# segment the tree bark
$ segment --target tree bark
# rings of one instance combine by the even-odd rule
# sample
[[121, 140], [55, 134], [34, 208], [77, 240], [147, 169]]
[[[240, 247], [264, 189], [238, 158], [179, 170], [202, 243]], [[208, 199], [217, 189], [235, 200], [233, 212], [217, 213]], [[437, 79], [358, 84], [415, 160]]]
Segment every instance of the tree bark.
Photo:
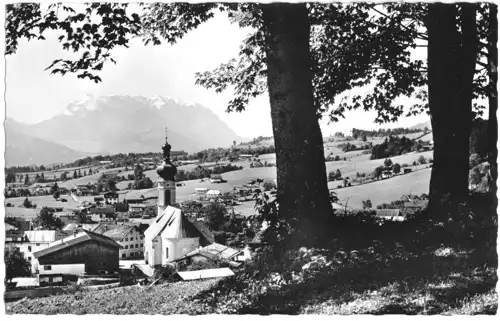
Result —
[[490, 185], [491, 191], [490, 191], [494, 196], [495, 201], [494, 208], [496, 208], [498, 202], [496, 196], [497, 191], [498, 165], [497, 161], [498, 153], [497, 145], [498, 137], [498, 122], [497, 118], [498, 102], [498, 94], [497, 87], [498, 75], [497, 71], [498, 65], [498, 50], [497, 46], [498, 38], [498, 20], [497, 16], [498, 12], [498, 8], [496, 4], [489, 4], [489, 27], [488, 46], [489, 85], [490, 87], [489, 100], [488, 131], [488, 157], [492, 181]]
[[310, 32], [306, 4], [292, 4], [282, 3], [262, 5], [265, 34], [267, 62], [267, 77], [276, 154], [279, 215], [284, 218], [306, 238], [311, 241], [328, 233], [329, 221], [332, 217], [332, 209], [329, 200], [322, 133], [318, 122], [317, 111], [314, 104], [309, 42]]
[[465, 200], [468, 194], [469, 148], [469, 138], [471, 130], [472, 110], [472, 85], [477, 47], [476, 45], [475, 4], [463, 4], [461, 34], [457, 28], [457, 4], [432, 3], [428, 5], [428, 14], [426, 22], [428, 33], [428, 81], [429, 103], [434, 143], [434, 154], [430, 185], [430, 201], [429, 206], [434, 217], [445, 213], [441, 210], [442, 200], [447, 199], [453, 202]]

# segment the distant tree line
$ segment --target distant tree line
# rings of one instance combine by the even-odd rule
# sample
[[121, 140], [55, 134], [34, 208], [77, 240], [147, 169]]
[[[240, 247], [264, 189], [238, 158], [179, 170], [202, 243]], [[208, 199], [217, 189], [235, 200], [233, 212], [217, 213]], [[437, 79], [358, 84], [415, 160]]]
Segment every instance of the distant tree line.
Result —
[[411, 139], [404, 137], [406, 136], [400, 137], [390, 135], [382, 144], [376, 145], [372, 147], [371, 159], [381, 159], [404, 154], [409, 152], [419, 150], [419, 145], [423, 144]]
[[209, 168], [205, 168], [201, 166], [196, 167], [194, 170], [178, 170], [175, 177], [176, 181], [182, 181], [200, 179], [205, 178], [209, 178], [213, 174], [222, 174], [228, 172], [239, 170], [243, 169], [243, 167], [230, 164], [225, 165], [217, 166], [211, 169]]
[[428, 128], [423, 130], [418, 128], [414, 129], [404, 128], [400, 128], [386, 129], [381, 128], [377, 130], [366, 130], [353, 128], [352, 132], [352, 136], [355, 140], [364, 136], [369, 137], [381, 137], [393, 135], [403, 135], [412, 133], [423, 132], [428, 132], [429, 130]]
[[373, 143], [369, 142], [363, 145], [358, 146], [354, 144], [348, 142], [346, 143], [342, 143], [337, 145], [336, 147], [340, 149], [344, 152], [346, 152], [358, 150], [364, 150], [372, 148], [372, 144]]

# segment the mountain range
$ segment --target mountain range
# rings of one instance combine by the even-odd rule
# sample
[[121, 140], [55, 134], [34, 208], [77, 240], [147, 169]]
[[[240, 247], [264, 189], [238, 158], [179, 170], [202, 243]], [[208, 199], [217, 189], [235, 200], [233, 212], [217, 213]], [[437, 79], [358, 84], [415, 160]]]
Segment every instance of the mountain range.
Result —
[[160, 152], [165, 140], [165, 127], [168, 127], [168, 140], [174, 150], [182, 150], [191, 153], [202, 149], [229, 146], [235, 141], [242, 141], [240, 137], [209, 109], [197, 103], [186, 103], [167, 97], [158, 96], [150, 98], [139, 96], [103, 96], [70, 103], [61, 114], [36, 124], [24, 124], [9, 118], [5, 121], [6, 141], [6, 166], [19, 165], [59, 163], [69, 162], [88, 155], [140, 152]]
[[422, 122], [410, 127], [410, 129], [419, 129], [424, 130], [426, 126], [430, 131], [432, 129], [431, 122], [429, 119], [428, 121]]

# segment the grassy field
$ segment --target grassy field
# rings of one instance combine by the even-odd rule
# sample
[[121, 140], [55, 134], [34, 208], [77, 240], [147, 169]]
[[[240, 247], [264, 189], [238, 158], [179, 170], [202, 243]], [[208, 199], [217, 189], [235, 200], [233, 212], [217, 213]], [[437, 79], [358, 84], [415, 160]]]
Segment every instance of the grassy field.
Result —
[[[370, 199], [374, 207], [379, 204], [399, 199], [403, 193], [427, 193], [430, 176], [430, 170], [424, 170], [373, 183], [345, 188], [336, 190], [340, 199], [348, 202], [348, 207], [359, 208], [363, 200]], [[243, 185], [250, 179], [260, 178], [266, 180], [272, 180], [276, 178], [276, 167], [248, 168], [248, 162], [240, 162], [241, 166], [246, 165], [243, 170], [229, 172], [222, 175], [226, 182], [218, 184], [211, 183], [206, 179], [203, 183], [198, 180], [184, 181], [184, 185], [176, 189], [178, 201], [196, 200], [197, 196], [193, 194], [196, 188], [218, 189], [223, 193], [232, 191], [234, 187]], [[57, 207], [63, 207], [65, 212], [76, 210], [79, 204], [70, 197], [66, 195], [67, 202], [63, 203], [55, 200], [52, 195], [46, 196], [37, 196], [29, 198], [39, 209], [28, 209], [16, 207], [24, 202], [24, 197], [10, 198], [5, 201], [15, 205], [6, 209], [6, 215], [34, 217], [42, 206]], [[353, 157], [348, 161], [335, 161], [326, 163], [327, 172], [339, 169], [344, 177], [355, 178], [356, 172], [365, 173], [370, 173], [378, 166], [382, 165], [384, 160], [370, 160], [368, 154]], [[156, 188], [143, 190], [124, 190], [131, 181], [118, 182], [117, 187], [121, 189], [119, 199], [140, 197], [140, 195], [149, 196], [157, 196]], [[64, 182], [58, 185], [62, 187], [71, 188], [78, 184], [96, 183], [102, 173], [99, 173], [77, 179]], [[428, 158], [432, 157], [432, 151], [421, 153], [411, 153], [391, 158], [394, 163], [406, 163], [410, 164], [420, 156]], [[246, 202], [241, 205], [235, 206], [235, 211], [244, 214], [254, 214], [253, 202]], [[275, 154], [261, 155], [261, 161], [275, 162]], [[157, 176], [155, 169], [143, 172], [155, 183]], [[339, 182], [328, 182], [329, 189], [336, 188]], [[81, 200], [93, 201], [93, 197], [82, 197]]]
[[[366, 200], [370, 200], [373, 206], [385, 203], [400, 199], [403, 194], [417, 194], [428, 193], [431, 171], [431, 169], [429, 168], [402, 175], [396, 177], [362, 185], [354, 186], [335, 190], [339, 198], [343, 203], [348, 202], [347, 206], [354, 208], [362, 208], [362, 201]], [[330, 181], [329, 186], [333, 187], [338, 184]]]

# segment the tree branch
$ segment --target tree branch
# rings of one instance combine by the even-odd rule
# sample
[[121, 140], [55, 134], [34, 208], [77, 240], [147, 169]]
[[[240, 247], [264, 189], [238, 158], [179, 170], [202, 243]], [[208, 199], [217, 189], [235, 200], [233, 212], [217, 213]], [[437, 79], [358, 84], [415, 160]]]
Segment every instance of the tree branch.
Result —
[[[370, 7], [371, 9], [387, 18], [391, 19], [392, 21], [393, 17], [389, 16], [374, 7], [378, 4], [375, 4], [375, 5]], [[425, 34], [418, 32], [416, 32], [416, 33], [418, 37], [416, 38], [423, 40], [428, 40], [427, 34], [426, 36]], [[405, 29], [412, 31], [413, 30], [401, 23], [398, 24]]]

